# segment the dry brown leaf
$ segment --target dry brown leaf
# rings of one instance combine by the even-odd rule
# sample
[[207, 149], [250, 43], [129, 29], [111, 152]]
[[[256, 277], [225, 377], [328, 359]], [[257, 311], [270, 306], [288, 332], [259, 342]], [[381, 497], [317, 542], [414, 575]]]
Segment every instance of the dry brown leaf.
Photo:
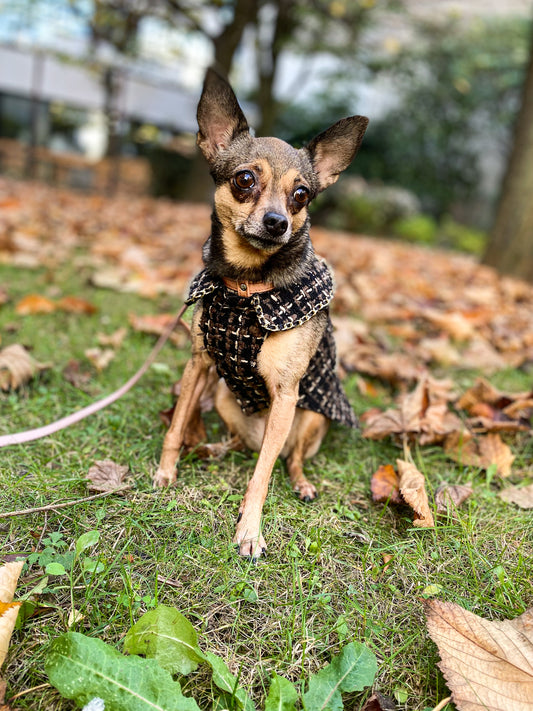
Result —
[[383, 695], [378, 692], [376, 692], [366, 701], [361, 711], [396, 711], [396, 706], [393, 700], [389, 697]]
[[56, 303], [52, 300], [46, 297], [36, 294], [29, 294], [18, 302], [15, 308], [16, 313], [20, 315], [31, 315], [54, 312], [57, 308]]
[[12, 602], [18, 580], [24, 564], [24, 561], [11, 561], [0, 567], [0, 602], [7, 603]]
[[98, 343], [103, 346], [109, 346], [116, 350], [121, 346], [126, 336], [128, 331], [126, 327], [121, 327], [116, 330], [111, 334], [98, 333], [97, 335]]
[[486, 620], [452, 603], [429, 599], [425, 604], [429, 634], [438, 647], [441, 658], [439, 666], [452, 693], [453, 701], [459, 711], [533, 711], [533, 610], [528, 611], [518, 618], [501, 622]]
[[521, 508], [526, 509], [533, 509], [533, 484], [521, 487], [511, 486], [504, 489], [499, 493], [500, 498], [507, 502], [515, 504]]
[[14, 344], [4, 348], [0, 352], [0, 389], [5, 390], [16, 389], [30, 380], [39, 372], [49, 367], [48, 365], [37, 362], [24, 347], [18, 344]]
[[86, 476], [89, 480], [88, 489], [98, 491], [110, 491], [119, 487], [123, 484], [126, 477], [129, 473], [129, 467], [117, 464], [111, 460], [101, 460], [96, 462], [90, 467]]
[[67, 296], [69, 295], [63, 297], [56, 302], [56, 309], [72, 313], [90, 315], [95, 313], [99, 310], [95, 305], [82, 298], [74, 296]]
[[398, 459], [397, 464], [400, 481], [399, 486], [401, 495], [405, 501], [413, 510], [415, 514], [413, 525], [417, 527], [428, 528], [434, 527], [434, 521], [432, 513], [430, 509], [427, 494], [425, 488], [425, 479], [422, 473], [411, 463]]
[[21, 603], [13, 602], [13, 599], [16, 587], [24, 562], [22, 561], [15, 561], [4, 564], [0, 569], [0, 668], [6, 657], [11, 637], [18, 614]]
[[474, 492], [470, 485], [453, 485], [445, 483], [438, 487], [435, 493], [435, 501], [437, 512], [437, 514], [445, 514], [457, 508]]
[[114, 350], [106, 348], [93, 347], [95, 348], [86, 349], [84, 355], [92, 364], [97, 370], [102, 371], [108, 366], [115, 357], [116, 354]]
[[82, 390], [88, 385], [92, 377], [91, 372], [83, 369], [80, 361], [72, 359], [66, 365], [62, 373], [65, 380], [75, 387]]
[[[176, 318], [176, 314], [171, 314], [167, 313], [152, 315], [138, 315], [130, 313], [128, 318], [130, 323], [134, 330], [150, 334], [161, 335]], [[189, 334], [182, 328], [177, 328], [170, 336], [170, 340], [179, 347], [183, 347], [187, 345], [189, 341]]]
[[463, 425], [460, 419], [448, 409], [448, 403], [456, 397], [453, 393], [453, 382], [449, 380], [438, 380], [433, 378], [426, 373], [420, 379], [414, 390], [397, 398], [398, 409], [389, 409], [384, 412], [378, 412], [365, 418], [366, 426], [363, 432], [363, 436], [372, 439], [381, 439], [390, 435], [402, 435], [410, 440], [416, 440], [421, 444], [441, 443], [449, 434], [463, 430]]
[[390, 501], [396, 504], [400, 504], [404, 503], [399, 490], [399, 478], [393, 466], [389, 464], [384, 465], [380, 465], [376, 472], [372, 475], [370, 485], [373, 501], [379, 503], [383, 503]]
[[478, 443], [480, 455], [480, 463], [482, 467], [486, 469], [494, 464], [497, 469], [497, 473], [502, 477], [508, 477], [511, 473], [511, 465], [515, 458], [508, 445], [503, 442], [497, 433], [492, 433], [480, 438]]

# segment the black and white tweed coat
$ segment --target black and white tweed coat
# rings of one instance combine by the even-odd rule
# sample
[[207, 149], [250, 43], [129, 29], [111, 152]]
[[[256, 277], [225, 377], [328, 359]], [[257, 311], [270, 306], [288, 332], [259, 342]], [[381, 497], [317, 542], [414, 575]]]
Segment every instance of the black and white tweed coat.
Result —
[[[322, 310], [327, 309], [333, 297], [334, 289], [332, 274], [324, 261], [315, 257], [304, 279], [289, 286], [244, 297], [226, 286], [218, 276], [212, 276], [205, 268], [192, 281], [187, 300], [189, 305], [203, 298], [203, 309], [200, 326], [203, 332], [206, 350], [215, 363], [218, 375], [223, 377], [244, 413], [251, 414], [269, 407], [270, 399], [264, 380], [257, 370], [257, 356], [264, 341], [271, 332], [288, 330], [304, 323]], [[300, 382], [298, 407], [311, 410], [349, 427], [357, 427], [357, 421], [336, 372], [336, 353], [331, 320], [328, 316], [325, 332], [304, 376]]]

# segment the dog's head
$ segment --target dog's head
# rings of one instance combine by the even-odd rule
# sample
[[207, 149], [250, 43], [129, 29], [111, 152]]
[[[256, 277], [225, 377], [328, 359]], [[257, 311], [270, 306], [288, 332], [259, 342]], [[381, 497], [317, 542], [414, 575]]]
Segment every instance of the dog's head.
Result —
[[347, 168], [357, 153], [369, 120], [362, 116], [353, 116], [341, 120], [316, 137], [305, 148], [297, 149], [277, 138], [255, 138], [250, 133], [247, 121], [229, 84], [213, 70], [208, 70], [197, 112], [199, 129], [197, 142], [208, 162], [216, 185], [215, 198], [215, 212], [225, 232], [241, 243], [262, 254], [272, 254], [290, 241], [292, 236], [308, 223], [308, 203], [320, 192], [337, 180], [341, 172]]

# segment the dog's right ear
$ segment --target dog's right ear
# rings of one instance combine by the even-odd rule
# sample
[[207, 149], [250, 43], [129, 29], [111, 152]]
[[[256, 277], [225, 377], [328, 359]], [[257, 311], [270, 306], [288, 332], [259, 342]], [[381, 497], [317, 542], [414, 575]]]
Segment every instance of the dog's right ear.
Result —
[[249, 130], [247, 121], [239, 105], [236, 97], [229, 83], [210, 67], [206, 74], [202, 94], [198, 105], [197, 116], [199, 128], [196, 141], [210, 165], [215, 161], [219, 154], [228, 148], [231, 142], [240, 134]]

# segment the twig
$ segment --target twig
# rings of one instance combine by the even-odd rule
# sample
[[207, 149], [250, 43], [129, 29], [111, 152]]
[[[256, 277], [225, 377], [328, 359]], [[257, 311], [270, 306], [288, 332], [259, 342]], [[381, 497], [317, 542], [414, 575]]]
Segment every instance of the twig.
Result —
[[15, 511], [0, 513], [0, 519], [5, 518], [30, 514], [39, 512], [59, 509], [90, 501], [110, 495], [131, 487], [127, 484], [121, 486], [111, 490], [75, 500], [56, 504], [49, 504], [44, 506]]
[[16, 699], [28, 693], [45, 688], [51, 686], [51, 684], [47, 683], [43, 683], [43, 684], [27, 689], [17, 693], [17, 694], [13, 696], [9, 699], [9, 703], [10, 703]]
[[442, 711], [446, 706], [446, 705], [452, 701], [452, 696], [449, 696], [441, 701], [433, 710], [434, 711]]

